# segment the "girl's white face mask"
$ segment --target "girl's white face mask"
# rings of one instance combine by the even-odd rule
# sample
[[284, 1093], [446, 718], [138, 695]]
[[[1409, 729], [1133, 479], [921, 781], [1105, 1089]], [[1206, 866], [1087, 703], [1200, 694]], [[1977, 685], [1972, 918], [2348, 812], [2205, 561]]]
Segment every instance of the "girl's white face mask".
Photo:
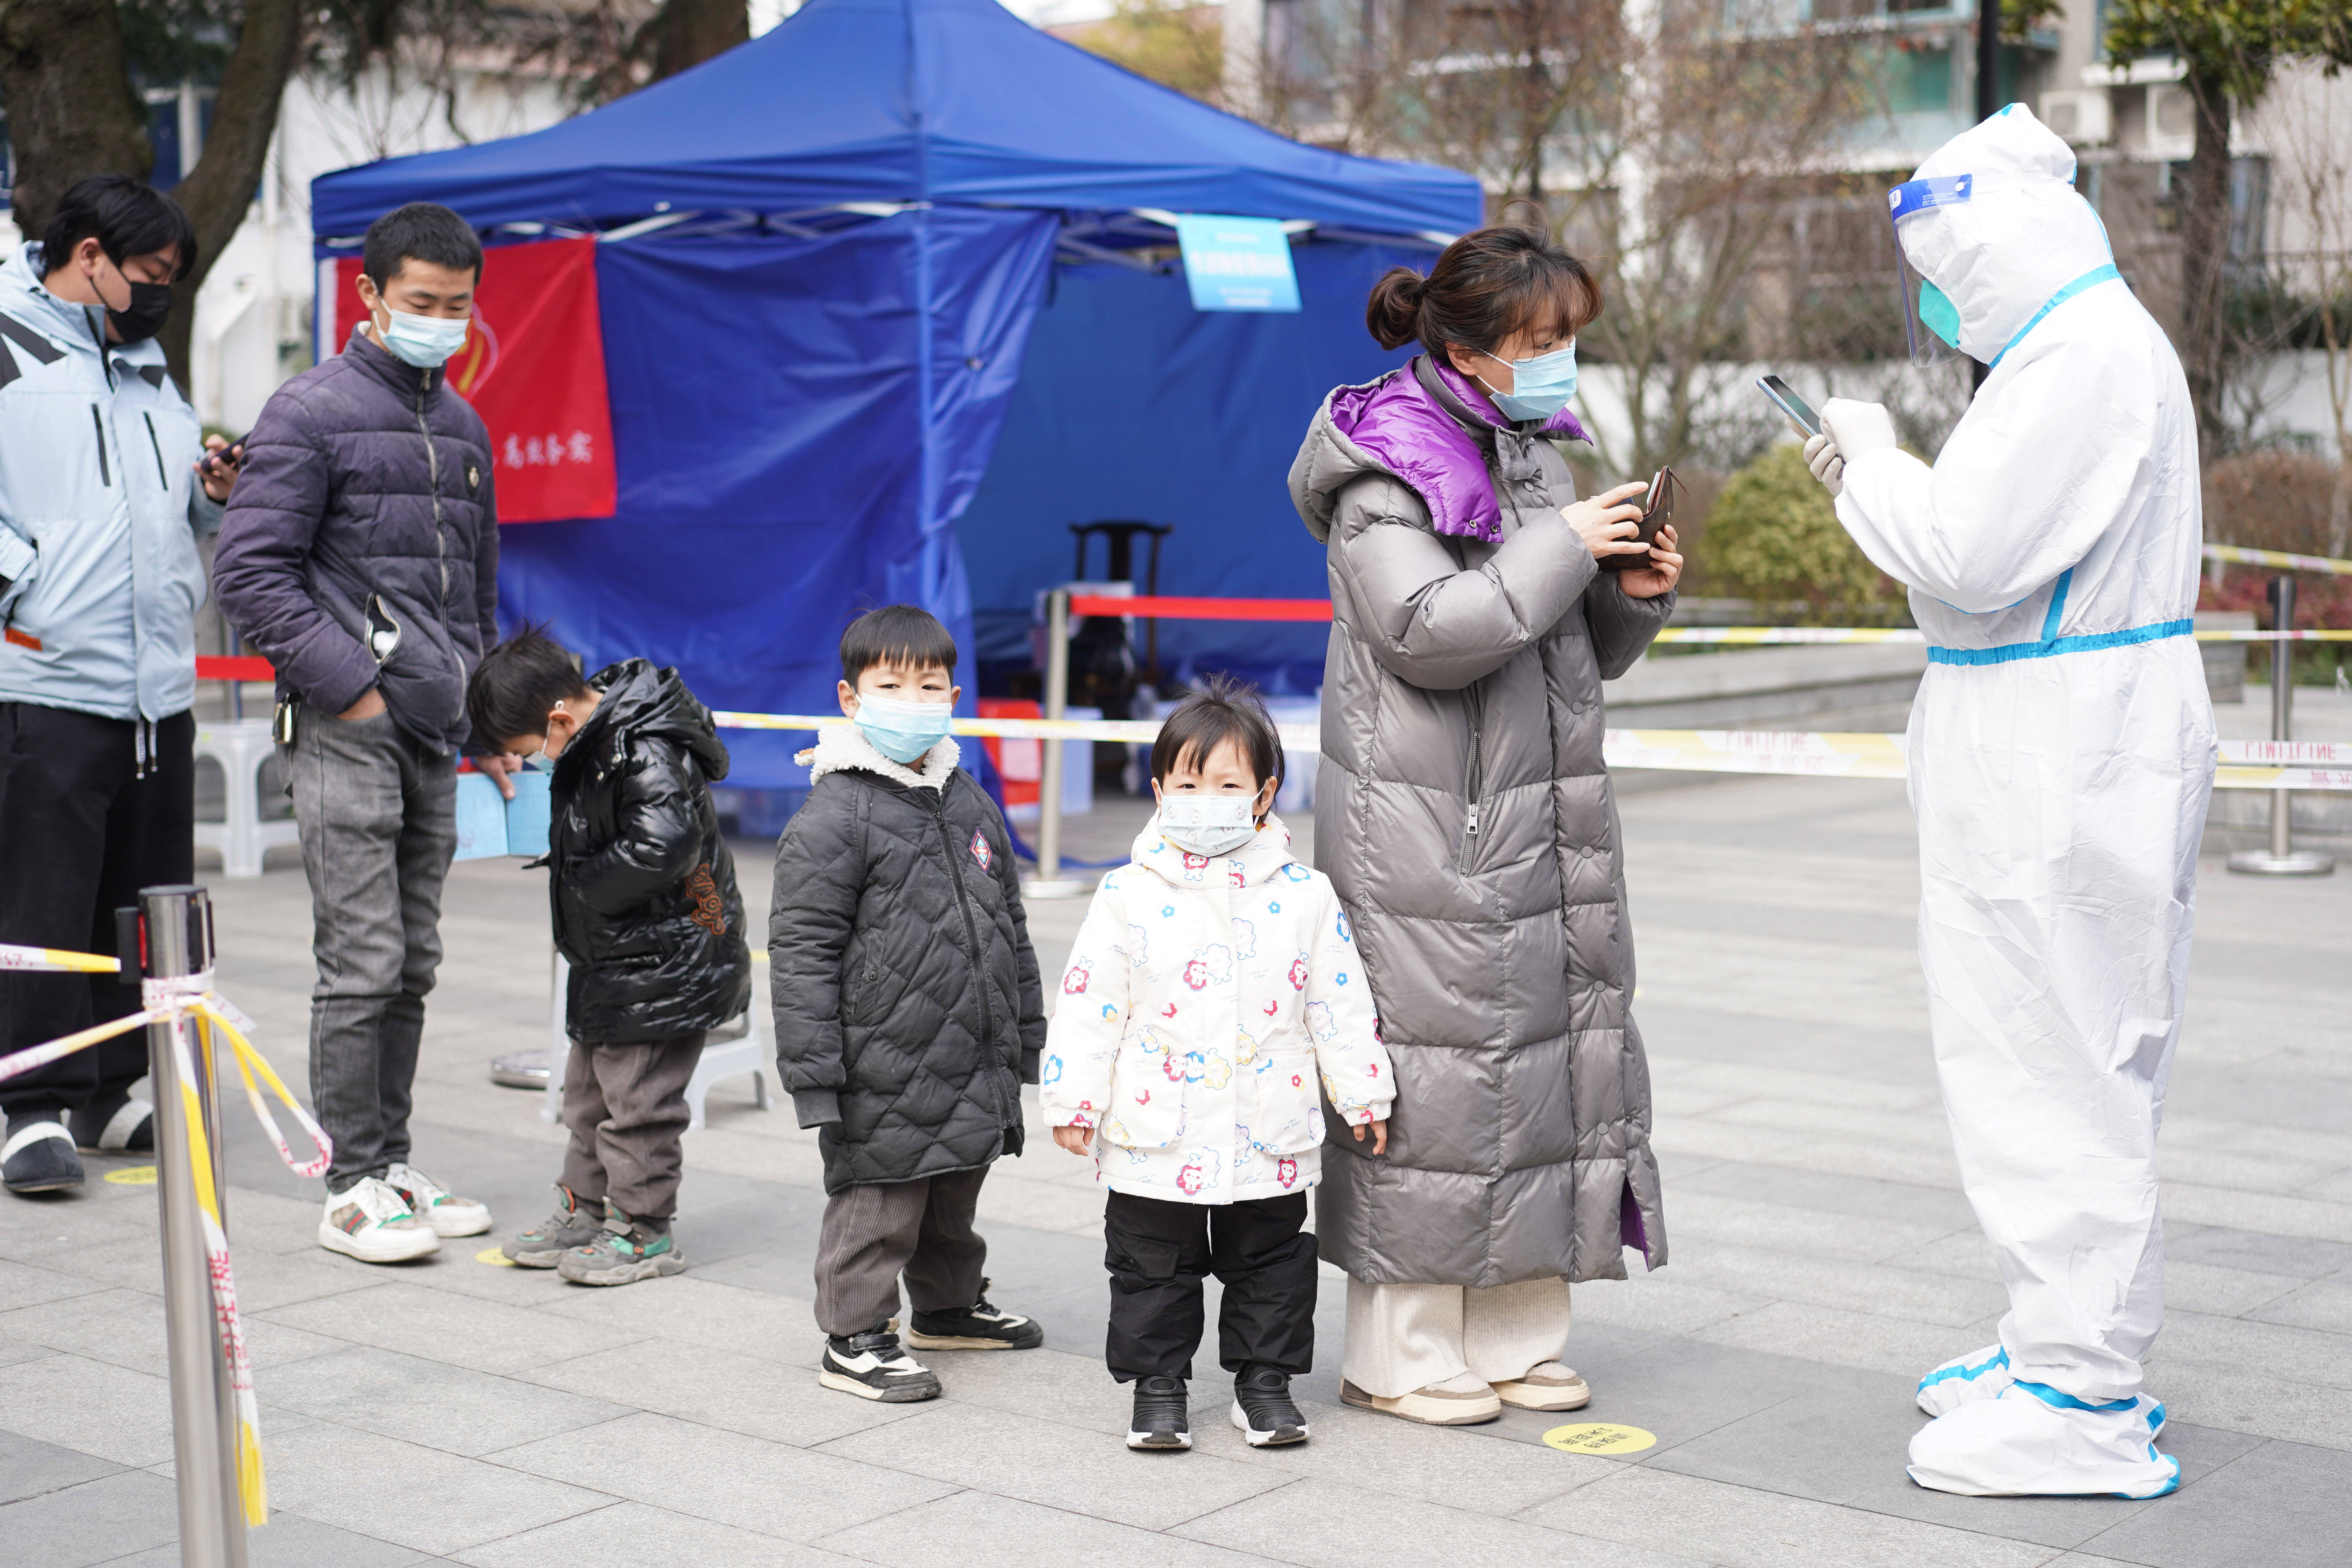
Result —
[[1162, 837], [1180, 848], [1206, 858], [1228, 853], [1248, 841], [1257, 830], [1252, 796], [1223, 794], [1185, 794], [1162, 796], [1158, 821]]

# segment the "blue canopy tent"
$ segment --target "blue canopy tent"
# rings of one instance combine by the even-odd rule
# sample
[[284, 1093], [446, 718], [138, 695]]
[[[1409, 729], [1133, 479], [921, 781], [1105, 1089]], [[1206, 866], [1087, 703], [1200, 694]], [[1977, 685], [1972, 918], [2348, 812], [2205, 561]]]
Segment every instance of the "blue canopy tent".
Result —
[[[1009, 594], [996, 536], [1051, 537], [1054, 565], [1018, 592], [1066, 574], [1067, 521], [1190, 507], [1212, 464], [1182, 460], [1229, 428], [1301, 430], [1298, 395], [1387, 363], [1361, 336], [1358, 279], [1342, 313], [1355, 323], [1349, 357], [1261, 378], [1219, 375], [1197, 351], [1222, 342], [1242, 366], [1256, 334], [1286, 335], [1305, 360], [1333, 336], [1325, 270], [1373, 269], [1385, 249], [1476, 224], [1483, 198], [1468, 175], [1308, 148], [1180, 96], [1027, 26], [991, 0], [815, 0], [762, 37], [613, 105], [531, 135], [342, 170], [314, 182], [312, 213], [320, 255], [346, 254], [373, 216], [410, 200], [441, 201], [498, 241], [593, 231], [619, 486], [614, 518], [514, 526], [502, 535], [504, 612], [543, 621], [593, 661], [636, 654], [676, 666], [713, 707], [774, 711], [829, 710], [838, 629], [857, 609], [902, 599], [925, 604], [952, 626], [972, 666], [973, 605], [956, 525], [987, 474], [993, 500], [974, 544], [990, 552], [992, 595]], [[1298, 316], [1190, 319], [1181, 279], [1120, 263], [1171, 237], [1158, 220], [1181, 210], [1266, 216], [1314, 226], [1334, 259], [1301, 262], [1308, 308]], [[798, 784], [792, 736], [737, 734], [735, 784], [756, 788]], [[1066, 418], [1112, 383], [1190, 390], [1182, 403], [1133, 398], [1119, 417], [1080, 430]], [[1227, 570], [1218, 591], [1313, 593], [1288, 558], [1262, 581]], [[991, 467], [1009, 406], [1034, 381], [1017, 465]], [[1024, 355], [1051, 294], [1051, 375], [1024, 376]], [[1117, 485], [1118, 447], [1140, 437], [1134, 484]], [[1097, 326], [1081, 338], [1059, 326], [1091, 314]], [[1077, 484], [1081, 455], [1097, 488]]]

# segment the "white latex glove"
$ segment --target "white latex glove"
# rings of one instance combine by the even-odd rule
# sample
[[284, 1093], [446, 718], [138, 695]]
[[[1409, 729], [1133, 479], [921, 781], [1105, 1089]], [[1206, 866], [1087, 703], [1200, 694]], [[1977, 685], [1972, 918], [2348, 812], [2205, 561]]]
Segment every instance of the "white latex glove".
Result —
[[1853, 463], [1878, 450], [1896, 447], [1897, 442], [1890, 415], [1883, 404], [1832, 398], [1824, 405], [1820, 414], [1823, 429], [1846, 463]]
[[1810, 437], [1803, 446], [1803, 455], [1808, 467], [1833, 500], [1842, 495], [1842, 478], [1844, 465], [1841, 451], [1834, 440], [1825, 433]]

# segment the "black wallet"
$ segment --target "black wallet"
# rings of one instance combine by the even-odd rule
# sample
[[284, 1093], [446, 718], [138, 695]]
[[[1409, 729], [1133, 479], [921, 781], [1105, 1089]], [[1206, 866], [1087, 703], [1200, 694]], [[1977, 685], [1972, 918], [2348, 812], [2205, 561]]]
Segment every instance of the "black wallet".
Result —
[[[1675, 494], [1680, 482], [1670, 468], [1662, 468], [1654, 477], [1644, 501], [1644, 511], [1637, 525], [1635, 539], [1647, 545], [1654, 542], [1660, 527], [1672, 522]], [[1653, 559], [1648, 553], [1622, 552], [1600, 557], [1597, 563], [1604, 571], [1620, 572], [1650, 566]]]

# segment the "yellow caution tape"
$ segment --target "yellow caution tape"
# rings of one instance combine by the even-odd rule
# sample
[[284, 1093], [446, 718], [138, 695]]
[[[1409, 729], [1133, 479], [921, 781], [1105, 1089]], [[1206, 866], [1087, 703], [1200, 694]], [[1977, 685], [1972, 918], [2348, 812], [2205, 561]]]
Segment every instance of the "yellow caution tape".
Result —
[[[142, 1010], [0, 1058], [0, 1082], [136, 1028], [164, 1025], [169, 1032], [217, 1329], [236, 1404], [236, 1454], [241, 1505], [248, 1526], [268, 1523], [267, 1489], [258, 1437], [258, 1409], [235, 1288], [196, 1073], [188, 1047], [188, 1026], [194, 1022], [207, 1067], [216, 1063], [215, 1032], [226, 1041], [253, 1109], [289, 1168], [303, 1176], [322, 1174], [331, 1158], [331, 1142], [242, 1031], [251, 1022], [213, 990], [209, 973], [142, 983]], [[116, 960], [56, 950], [0, 947], [0, 967], [84, 973], [119, 973]], [[316, 1159], [298, 1163], [260, 1093], [257, 1077], [279, 1100], [316, 1145]], [[109, 1176], [153, 1181], [153, 1167]]]
[[120, 973], [120, 961], [111, 957], [37, 947], [0, 944], [0, 970], [100, 973]]
[[2224, 562], [2266, 565], [2285, 570], [2315, 572], [2335, 574], [2352, 575], [2352, 560], [2305, 555], [2221, 544], [2209, 543], [2202, 546], [2202, 552], [2207, 558]]

